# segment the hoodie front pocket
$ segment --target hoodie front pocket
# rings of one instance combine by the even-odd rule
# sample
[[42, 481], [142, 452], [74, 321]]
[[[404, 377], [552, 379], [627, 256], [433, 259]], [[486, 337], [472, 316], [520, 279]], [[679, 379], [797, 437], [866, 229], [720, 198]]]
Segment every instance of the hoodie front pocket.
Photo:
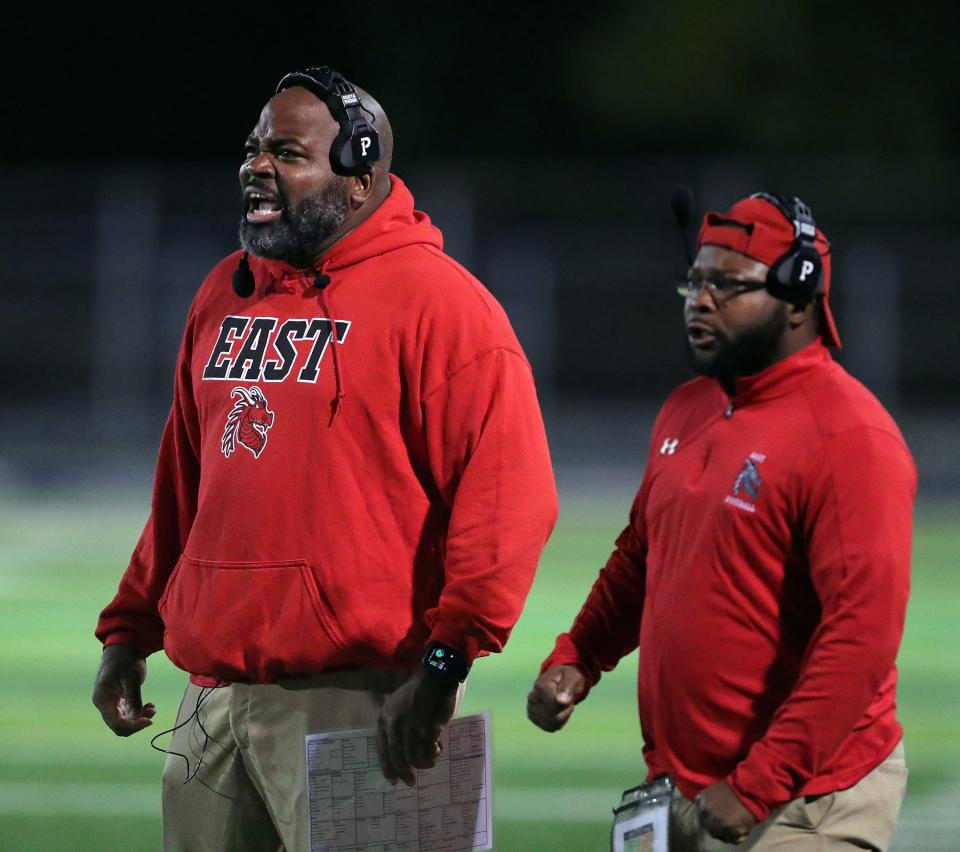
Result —
[[300, 560], [269, 562], [221, 562], [197, 559], [183, 555], [158, 606], [165, 625], [164, 649], [174, 663], [189, 673], [227, 681], [240, 680], [271, 682], [282, 676], [313, 673], [340, 663], [343, 652], [342, 637], [316, 585], [307, 562]]

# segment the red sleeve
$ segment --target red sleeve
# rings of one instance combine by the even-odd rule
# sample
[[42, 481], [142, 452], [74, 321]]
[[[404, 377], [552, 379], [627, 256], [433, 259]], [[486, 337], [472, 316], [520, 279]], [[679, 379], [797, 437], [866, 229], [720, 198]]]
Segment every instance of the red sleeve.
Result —
[[96, 636], [104, 644], [131, 643], [147, 655], [162, 649], [164, 626], [157, 609], [157, 603], [182, 552], [196, 514], [199, 477], [200, 430], [192, 391], [190, 346], [193, 324], [189, 321], [177, 362], [173, 402], [162, 437], [155, 474], [151, 513], [114, 598], [102, 612], [96, 630]]
[[811, 579], [822, 606], [821, 622], [810, 640], [795, 689], [777, 711], [767, 731], [727, 779], [736, 794], [759, 820], [765, 819], [773, 808], [795, 797], [806, 782], [828, 761], [861, 719], [892, 669], [902, 635], [909, 588], [913, 501], [916, 489], [916, 471], [908, 450], [897, 437], [878, 429], [864, 427], [827, 438], [823, 451], [814, 459], [804, 513], [803, 535], [807, 542]]
[[424, 613], [431, 639], [459, 649], [470, 662], [482, 651], [500, 652], [521, 612], [543, 548], [557, 518], [557, 496], [546, 438], [530, 367], [520, 354], [499, 347], [482, 355], [461, 368], [425, 398], [424, 407], [429, 462], [435, 480], [450, 511], [444, 563], [444, 586], [437, 606]]
[[553, 651], [541, 666], [541, 673], [554, 665], [568, 664], [578, 667], [586, 677], [590, 688], [595, 685], [603, 671], [611, 671], [622, 658], [637, 647], [645, 592], [647, 542], [644, 518], [648, 482], [645, 478], [631, 508], [629, 523], [616, 540], [616, 547], [601, 572], [569, 632], [559, 635]]

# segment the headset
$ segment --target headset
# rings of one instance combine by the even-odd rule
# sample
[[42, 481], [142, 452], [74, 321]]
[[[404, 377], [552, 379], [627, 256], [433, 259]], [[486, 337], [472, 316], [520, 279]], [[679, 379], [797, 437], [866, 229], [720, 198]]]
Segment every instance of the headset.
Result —
[[310, 91], [326, 104], [335, 120], [340, 124], [340, 130], [331, 147], [330, 160], [333, 171], [341, 176], [358, 176], [370, 171], [371, 165], [382, 157], [378, 132], [373, 125], [374, 119], [373, 114], [363, 106], [355, 87], [338, 72], [328, 66], [319, 66], [289, 73], [282, 78], [277, 87], [276, 93], [293, 86], [302, 86]]
[[778, 291], [778, 295], [792, 296], [805, 299], [811, 299], [824, 293], [824, 278], [822, 260], [815, 244], [817, 229], [810, 207], [795, 196], [786, 201], [774, 193], [758, 192], [749, 197], [766, 201], [776, 207], [794, 227], [794, 240], [789, 251], [771, 265], [767, 278], [768, 285]]

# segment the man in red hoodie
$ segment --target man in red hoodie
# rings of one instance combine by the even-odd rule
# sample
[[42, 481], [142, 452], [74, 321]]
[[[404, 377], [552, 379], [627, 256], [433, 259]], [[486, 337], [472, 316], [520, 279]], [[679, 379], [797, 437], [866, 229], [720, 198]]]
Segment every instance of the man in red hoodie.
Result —
[[479, 282], [443, 252], [441, 234], [415, 206], [409, 190], [390, 170], [391, 127], [376, 101], [326, 67], [285, 76], [248, 139], [240, 176], [245, 208], [239, 232], [244, 250], [225, 259], [206, 277], [190, 309], [176, 370], [173, 404], [159, 452], [151, 514], [114, 599], [102, 612], [96, 633], [105, 646], [93, 698], [106, 723], [122, 737], [151, 725], [155, 707], [140, 700], [148, 655], [161, 649], [190, 676], [164, 774], [164, 844], [167, 849], [307, 849], [309, 845], [304, 736], [311, 732], [376, 726], [379, 761], [387, 778], [414, 783], [413, 770], [433, 765], [440, 731], [452, 715], [461, 683], [477, 655], [500, 651], [518, 617], [557, 512], [556, 493], [532, 373], [502, 308]]
[[755, 850], [885, 849], [892, 838], [906, 782], [900, 727], [895, 715], [896, 658], [907, 604], [915, 467], [895, 422], [872, 395], [833, 360], [827, 348], [841, 345], [829, 307], [830, 247], [803, 202], [760, 193], [705, 217], [685, 289], [684, 315], [691, 365], [702, 376], [676, 389], [655, 419], [646, 472], [626, 526], [570, 631], [560, 636], [529, 696], [529, 718], [548, 732], [561, 728], [601, 675], [639, 645], [639, 709], [649, 778], [670, 774], [678, 787], [671, 806], [671, 849], [718, 850], [733, 842]]

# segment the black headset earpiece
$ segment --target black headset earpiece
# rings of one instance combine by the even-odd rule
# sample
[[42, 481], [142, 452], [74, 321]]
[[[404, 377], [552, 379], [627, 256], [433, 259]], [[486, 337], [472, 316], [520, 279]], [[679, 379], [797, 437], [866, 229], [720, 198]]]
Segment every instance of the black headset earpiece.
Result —
[[283, 77], [277, 87], [277, 93], [292, 86], [302, 86], [312, 92], [325, 103], [333, 116], [340, 126], [340, 130], [331, 147], [330, 160], [333, 171], [337, 174], [345, 176], [356, 176], [368, 172], [372, 164], [381, 158], [379, 134], [373, 125], [373, 115], [364, 108], [355, 87], [338, 72], [328, 66], [320, 66], [290, 73]]
[[823, 293], [824, 285], [822, 260], [816, 246], [817, 229], [810, 208], [796, 196], [786, 202], [778, 195], [759, 191], [750, 197], [762, 199], [775, 206], [794, 227], [794, 241], [789, 251], [772, 264], [768, 276], [768, 284], [784, 293], [810, 298]]

